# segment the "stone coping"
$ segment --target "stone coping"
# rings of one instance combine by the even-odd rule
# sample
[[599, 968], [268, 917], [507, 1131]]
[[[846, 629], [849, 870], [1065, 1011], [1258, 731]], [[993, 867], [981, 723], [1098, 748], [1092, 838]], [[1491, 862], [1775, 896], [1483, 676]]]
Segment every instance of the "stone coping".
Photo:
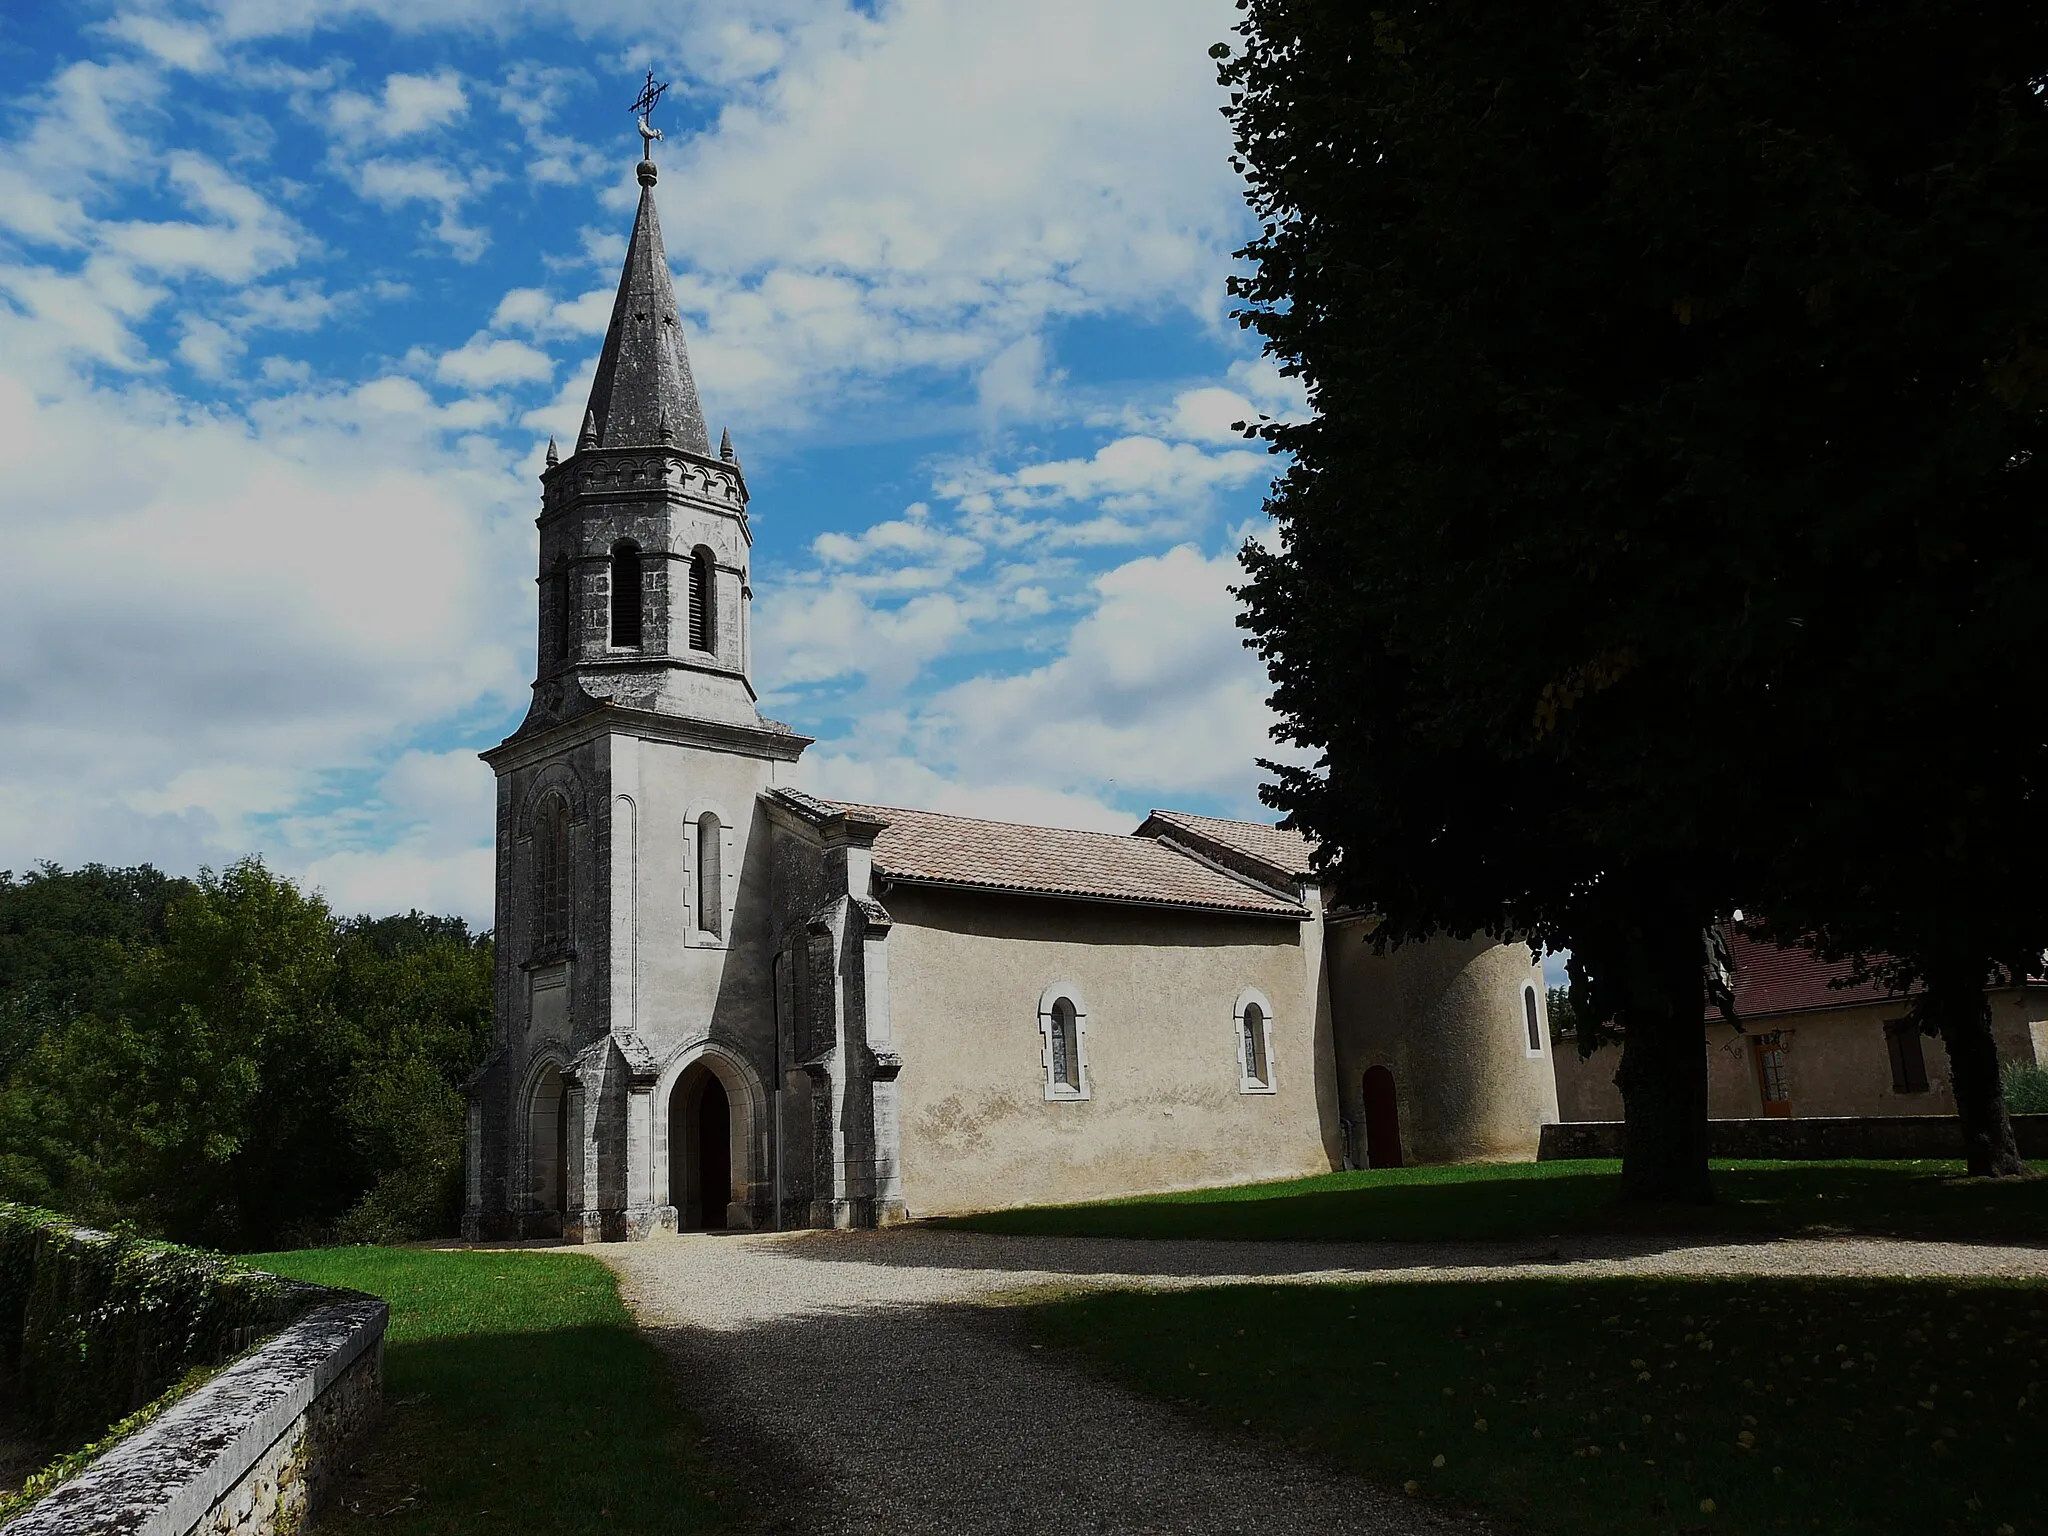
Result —
[[389, 1308], [380, 1298], [322, 1288], [313, 1306], [257, 1350], [232, 1364], [139, 1431], [120, 1442], [0, 1529], [14, 1536], [186, 1536], [231, 1492], [265, 1452], [299, 1420], [334, 1381], [383, 1340]]

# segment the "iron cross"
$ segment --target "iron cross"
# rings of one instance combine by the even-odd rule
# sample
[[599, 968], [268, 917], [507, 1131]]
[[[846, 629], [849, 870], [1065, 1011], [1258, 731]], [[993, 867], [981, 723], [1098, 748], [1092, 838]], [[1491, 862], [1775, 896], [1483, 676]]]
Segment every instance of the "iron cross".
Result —
[[629, 109], [636, 114], [637, 129], [643, 141], [643, 158], [651, 158], [651, 144], [664, 138], [662, 132], [649, 124], [648, 117], [670, 86], [665, 82], [657, 84], [650, 68], [642, 90]]

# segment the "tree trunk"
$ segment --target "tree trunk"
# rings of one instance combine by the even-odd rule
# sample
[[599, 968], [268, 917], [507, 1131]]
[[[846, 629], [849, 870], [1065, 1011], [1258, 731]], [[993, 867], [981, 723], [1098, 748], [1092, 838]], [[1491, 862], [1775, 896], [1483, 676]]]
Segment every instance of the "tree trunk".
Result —
[[1991, 1017], [1980, 971], [1974, 978], [1960, 967], [1931, 971], [1916, 1013], [1937, 1026], [1949, 1058], [1951, 1083], [1963, 1137], [1968, 1172], [1976, 1177], [2025, 1177], [2030, 1171], [2019, 1153], [2003, 1094]]
[[1703, 928], [1679, 918], [1636, 926], [1637, 952], [1625, 1014], [1623, 1052], [1616, 1078], [1624, 1103], [1622, 1195], [1625, 1200], [1709, 1203], [1714, 1197], [1708, 1166], [1706, 1045], [1704, 1023]]

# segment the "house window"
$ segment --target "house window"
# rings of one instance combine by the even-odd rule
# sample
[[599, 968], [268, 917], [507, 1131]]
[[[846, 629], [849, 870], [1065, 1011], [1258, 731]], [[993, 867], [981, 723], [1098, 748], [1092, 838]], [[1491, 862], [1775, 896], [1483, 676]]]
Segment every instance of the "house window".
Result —
[[567, 946], [571, 936], [573, 901], [572, 876], [569, 851], [569, 818], [566, 804], [558, 794], [549, 794], [543, 799], [536, 817], [534, 837], [534, 904], [537, 944], [541, 950]]
[[1264, 995], [1252, 989], [1247, 989], [1239, 995], [1234, 1007], [1240, 1093], [1273, 1093], [1275, 1086], [1272, 1059], [1272, 1008]]
[[1775, 1032], [1752, 1039], [1752, 1046], [1763, 1111], [1766, 1116], [1787, 1117], [1791, 1116], [1791, 1101], [1786, 1053], [1781, 1036]]
[[1886, 1022], [1885, 1031], [1892, 1076], [1893, 1092], [1903, 1094], [1925, 1094], [1929, 1089], [1924, 1053], [1922, 1033], [1916, 1022], [1908, 1019]]
[[1525, 984], [1522, 994], [1525, 1019], [1528, 1055], [1541, 1055], [1543, 1040], [1541, 1018], [1537, 994], [1535, 986]]
[[639, 649], [642, 645], [642, 585], [640, 556], [638, 546], [626, 540], [613, 547], [611, 562], [611, 643], [614, 648]]
[[722, 935], [723, 900], [722, 881], [722, 827], [717, 814], [706, 812], [698, 818], [696, 832], [696, 881], [697, 919], [700, 930], [715, 935]]
[[1048, 1101], [1089, 1099], [1090, 1095], [1086, 1043], [1086, 1011], [1073, 988], [1057, 985], [1042, 995], [1039, 1012], [1045, 1097]]
[[715, 567], [710, 550], [699, 548], [691, 557], [689, 582], [688, 631], [689, 646], [692, 650], [709, 653], [715, 649], [714, 599], [715, 595]]

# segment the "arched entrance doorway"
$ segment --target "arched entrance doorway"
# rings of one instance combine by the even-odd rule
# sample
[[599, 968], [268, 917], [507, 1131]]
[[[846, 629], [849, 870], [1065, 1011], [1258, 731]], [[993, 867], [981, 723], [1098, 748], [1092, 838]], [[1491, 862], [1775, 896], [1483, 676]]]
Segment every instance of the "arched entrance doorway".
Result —
[[1367, 1167], [1377, 1168], [1403, 1166], [1395, 1081], [1391, 1070], [1383, 1065], [1374, 1065], [1365, 1072], [1363, 1082]]
[[669, 1108], [669, 1151], [670, 1197], [682, 1229], [724, 1229], [728, 1224], [729, 1207], [737, 1200], [734, 1185], [734, 1108], [724, 1082], [702, 1059], [680, 1073], [671, 1092]]
[[548, 1063], [536, 1074], [528, 1110], [528, 1209], [553, 1218], [555, 1235], [559, 1235], [568, 1209], [569, 1181], [567, 1177], [570, 1128], [565, 1077], [557, 1067]]

